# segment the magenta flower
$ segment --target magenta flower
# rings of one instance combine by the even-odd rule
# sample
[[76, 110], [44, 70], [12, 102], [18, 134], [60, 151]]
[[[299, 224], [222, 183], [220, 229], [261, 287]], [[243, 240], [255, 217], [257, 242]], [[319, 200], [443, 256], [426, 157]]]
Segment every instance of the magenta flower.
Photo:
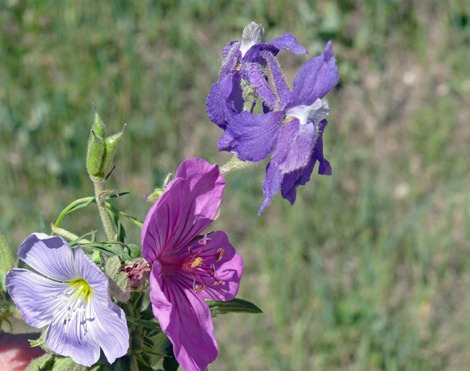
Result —
[[222, 231], [199, 235], [214, 220], [222, 198], [225, 182], [216, 165], [211, 165], [203, 159], [194, 158], [185, 160], [177, 170], [176, 177], [167, 187], [161, 197], [149, 211], [142, 229], [142, 255], [152, 266], [150, 281], [151, 290], [150, 297], [154, 314], [172, 343], [175, 356], [182, 367], [187, 370], [203, 370], [216, 359], [218, 352], [217, 344], [213, 332], [213, 327], [210, 310], [204, 299], [209, 299], [225, 301], [233, 299], [237, 293], [244, 263], [230, 243], [226, 234]]
[[111, 301], [108, 288], [108, 279], [83, 251], [79, 246], [73, 249], [59, 236], [49, 236], [43, 233], [34, 233], [24, 240], [18, 251], [18, 257], [42, 275], [23, 269], [14, 268], [6, 275], [6, 285], [11, 296], [27, 324], [37, 328], [48, 326], [45, 343], [55, 353], [72, 358], [74, 362], [86, 366], [91, 366], [99, 360], [101, 347], [109, 363], [126, 354], [129, 346], [129, 334], [125, 315], [122, 309]]

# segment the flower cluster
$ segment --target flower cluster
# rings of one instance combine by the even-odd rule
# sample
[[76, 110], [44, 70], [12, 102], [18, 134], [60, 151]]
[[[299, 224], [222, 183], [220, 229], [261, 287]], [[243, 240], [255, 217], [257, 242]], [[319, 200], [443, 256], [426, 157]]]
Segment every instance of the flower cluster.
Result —
[[[53, 235], [33, 233], [19, 246], [18, 257], [36, 272], [12, 266], [6, 275], [0, 266], [0, 280], [26, 323], [44, 331], [37, 344], [42, 346], [54, 360], [57, 355], [84, 366], [116, 364], [118, 369], [174, 369], [175, 362], [187, 370], [204, 370], [219, 354], [212, 321], [214, 313], [242, 312], [260, 313], [254, 304], [236, 298], [244, 268], [242, 258], [235, 250], [225, 232], [206, 230], [219, 215], [226, 182], [219, 167], [199, 158], [183, 160], [172, 180], [170, 175], [146, 200], [154, 202], [143, 223], [113, 206], [110, 199], [126, 193], [116, 194], [105, 189], [104, 185], [113, 167], [114, 154], [124, 131], [107, 137], [103, 122], [97, 113], [89, 137], [86, 163], [88, 174], [95, 188], [95, 195], [74, 201], [62, 211], [52, 229]], [[291, 90], [285, 79], [277, 57], [280, 51], [287, 50], [295, 54], [306, 54], [307, 50], [289, 33], [271, 41], [263, 42], [264, 29], [254, 22], [244, 28], [242, 40], [229, 42], [222, 51], [223, 61], [218, 80], [212, 87], [206, 101], [208, 117], [224, 131], [218, 142], [218, 150], [233, 152], [238, 162], [259, 162], [270, 156], [263, 187], [264, 199], [259, 208], [259, 215], [278, 192], [293, 204], [296, 198], [296, 188], [307, 183], [317, 161], [319, 174], [331, 175], [331, 167], [323, 155], [323, 132], [327, 124], [328, 105], [324, 97], [338, 82], [338, 71], [331, 43], [327, 43], [322, 54], [310, 59], [300, 68]], [[107, 241], [87, 240], [58, 227], [64, 216], [96, 203]], [[120, 218], [126, 217], [142, 228], [140, 245], [129, 243]], [[5, 256], [6, 252], [0, 243], [0, 256]], [[44, 362], [35, 367], [43, 370]]]
[[[288, 86], [276, 56], [280, 50], [285, 49], [297, 54], [306, 53], [306, 49], [297, 43], [295, 37], [288, 33], [270, 42], [262, 43], [263, 29], [260, 25], [252, 23], [244, 29], [242, 40], [229, 43], [222, 52], [224, 58], [218, 81], [214, 84], [206, 100], [207, 112], [210, 119], [225, 131], [218, 143], [219, 150], [234, 152], [240, 161], [259, 162], [271, 154], [271, 159], [267, 166], [265, 180], [263, 185], [264, 199], [259, 209], [259, 215], [278, 192], [293, 204], [296, 198], [296, 188], [308, 182], [316, 162], [319, 162], [318, 174], [331, 175], [331, 166], [323, 155], [323, 143], [322, 134], [328, 122], [325, 118], [329, 111], [328, 105], [323, 97], [340, 81], [331, 42], [327, 43], [324, 52], [319, 56], [311, 58], [304, 64], [295, 78], [292, 91]], [[257, 114], [253, 113], [257, 99], [261, 101], [263, 113]]]

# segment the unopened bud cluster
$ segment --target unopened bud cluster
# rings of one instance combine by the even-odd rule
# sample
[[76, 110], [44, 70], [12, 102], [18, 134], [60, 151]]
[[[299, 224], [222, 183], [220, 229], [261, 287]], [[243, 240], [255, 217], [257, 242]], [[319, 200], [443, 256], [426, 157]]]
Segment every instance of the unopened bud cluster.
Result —
[[111, 170], [111, 166], [113, 161], [117, 146], [123, 134], [125, 126], [123, 128], [120, 132], [106, 137], [106, 131], [104, 123], [98, 113], [95, 113], [95, 117], [90, 134], [88, 142], [87, 157], [86, 163], [88, 174], [93, 177], [104, 178], [107, 173]]

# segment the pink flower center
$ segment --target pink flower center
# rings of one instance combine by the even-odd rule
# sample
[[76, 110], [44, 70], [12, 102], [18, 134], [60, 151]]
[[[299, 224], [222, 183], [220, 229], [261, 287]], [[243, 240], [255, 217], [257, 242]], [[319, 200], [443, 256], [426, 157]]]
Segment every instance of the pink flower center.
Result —
[[190, 256], [184, 261], [182, 268], [185, 272], [193, 276], [193, 290], [196, 292], [202, 292], [209, 284], [213, 286], [218, 286], [222, 284], [222, 281], [216, 276], [215, 267], [215, 263], [220, 261], [223, 257], [224, 249], [219, 247], [214, 254], [207, 255], [203, 253], [208, 241], [211, 239], [205, 235], [198, 241], [198, 245], [196, 249], [192, 246], [188, 246], [188, 252]]

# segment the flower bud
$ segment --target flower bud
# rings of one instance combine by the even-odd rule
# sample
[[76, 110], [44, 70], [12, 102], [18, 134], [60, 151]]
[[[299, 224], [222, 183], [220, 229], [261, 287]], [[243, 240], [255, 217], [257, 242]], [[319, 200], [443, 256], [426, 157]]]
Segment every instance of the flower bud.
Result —
[[94, 122], [92, 128], [95, 134], [103, 139], [105, 138], [105, 125], [100, 116], [96, 111], [95, 113], [95, 117]]
[[86, 165], [89, 176], [99, 176], [102, 165], [103, 159], [105, 152], [105, 142], [103, 138], [95, 133], [96, 132], [92, 129], [89, 137], [88, 144]]
[[125, 129], [125, 124], [123, 129], [119, 132], [106, 138], [104, 141], [105, 148], [103, 158], [100, 171], [102, 174], [106, 174], [109, 171], [113, 161], [117, 146], [120, 141]]

